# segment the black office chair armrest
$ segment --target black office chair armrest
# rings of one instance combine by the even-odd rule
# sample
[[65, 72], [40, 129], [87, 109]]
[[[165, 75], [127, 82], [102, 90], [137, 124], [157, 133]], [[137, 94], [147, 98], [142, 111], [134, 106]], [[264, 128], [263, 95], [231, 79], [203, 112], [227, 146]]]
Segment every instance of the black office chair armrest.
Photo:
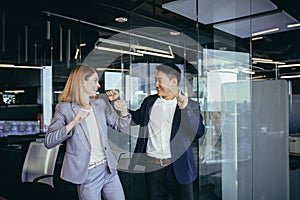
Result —
[[44, 175], [42, 176], [36, 177], [33, 181], [33, 182], [37, 182], [42, 179], [50, 177], [54, 177], [54, 175]]
[[126, 155], [124, 154], [126, 153], [123, 152], [119, 153], [119, 155], [117, 161], [119, 162], [121, 158], [122, 155]]

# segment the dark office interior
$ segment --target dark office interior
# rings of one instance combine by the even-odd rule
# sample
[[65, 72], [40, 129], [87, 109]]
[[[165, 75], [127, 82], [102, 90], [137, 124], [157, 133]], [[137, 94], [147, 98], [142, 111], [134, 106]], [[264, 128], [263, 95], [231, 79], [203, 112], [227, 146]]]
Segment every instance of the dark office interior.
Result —
[[[223, 1], [193, 0], [89, 0], [85, 1], [31, 0], [0, 0], [0, 98], [1, 102], [0, 115], [0, 200], [33, 199], [77, 199], [76, 186], [61, 179], [60, 172], [65, 149], [64, 143], [59, 148], [52, 177], [53, 187], [46, 184], [22, 182], [22, 169], [30, 143], [36, 141], [42, 142], [46, 131], [42, 121], [44, 105], [43, 96], [43, 66], [52, 66], [52, 111], [53, 111], [70, 72], [77, 64], [86, 62], [96, 63], [98, 68], [105, 67], [104, 71], [99, 70], [100, 96], [109, 83], [106, 72], [118, 72], [138, 79], [137, 84], [144, 93], [136, 97], [125, 93], [128, 88], [124, 87], [124, 98], [135, 109], [144, 97], [152, 92], [153, 86], [143, 73], [150, 73], [152, 64], [172, 61], [183, 67], [188, 82], [196, 84], [185, 90], [192, 91], [190, 96], [200, 100], [207, 130], [205, 137], [192, 144], [200, 176], [194, 181], [194, 199], [211, 200], [230, 199], [231, 195], [226, 194], [223, 181], [228, 177], [223, 174], [229, 168], [222, 164], [226, 157], [221, 154], [234, 147], [243, 149], [234, 156], [251, 158], [251, 163], [235, 164], [238, 169], [234, 177], [243, 179], [234, 191], [237, 199], [242, 199], [245, 191], [251, 191], [246, 199], [254, 199], [260, 195], [268, 199], [269, 190], [262, 191], [255, 187], [256, 175], [255, 171], [256, 153], [255, 148], [260, 149], [261, 143], [255, 145], [253, 141], [259, 141], [259, 136], [254, 135], [256, 119], [250, 115], [260, 110], [255, 103], [269, 107], [266, 103], [260, 103], [264, 97], [264, 92], [254, 92], [253, 88], [262, 88], [251, 83], [257, 81], [284, 81], [287, 87], [286, 98], [272, 101], [272, 97], [267, 98], [274, 109], [274, 113], [286, 118], [274, 125], [262, 124], [259, 130], [263, 134], [266, 126], [273, 134], [277, 126], [286, 134], [280, 139], [285, 140], [283, 147], [276, 143], [278, 152], [288, 151], [289, 136], [298, 136], [300, 129], [299, 117], [300, 105], [300, 28], [300, 13], [292, 0], [266, 0], [262, 3], [257, 0], [246, 0], [244, 7], [240, 7], [242, 2], [231, 0], [228, 4]], [[209, 72], [220, 68], [228, 70], [241, 63], [234, 62], [226, 64], [226, 58], [220, 61], [216, 58], [224, 56], [228, 52], [238, 53], [233, 58], [239, 60], [239, 55], [247, 56], [234, 78], [249, 83], [249, 95], [260, 94], [261, 99], [252, 97], [250, 102], [240, 101], [234, 108], [230, 102], [227, 107], [236, 111], [239, 117], [235, 119], [228, 117], [222, 125], [222, 105], [214, 107], [214, 101], [208, 101]], [[99, 40], [113, 39], [117, 34], [130, 44], [143, 46], [144, 41], [151, 39], [146, 45], [175, 53], [175, 58], [159, 57], [151, 55], [137, 56], [126, 54], [120, 56], [108, 51], [94, 52]], [[147, 199], [143, 173], [129, 173], [126, 169], [128, 158], [126, 154], [121, 160], [119, 173], [125, 193], [126, 199], [135, 200]], [[300, 173], [300, 151], [287, 155], [289, 189], [287, 195], [292, 199], [300, 199], [299, 187]], [[226, 149], [221, 136], [227, 134], [226, 128], [229, 121], [237, 126], [236, 131], [242, 134], [236, 137], [247, 144], [235, 144]], [[130, 154], [135, 144], [135, 128], [130, 136], [112, 135], [110, 139]], [[191, 18], [173, 10], [172, 6], [186, 1], [190, 3], [180, 8], [196, 14]], [[263, 30], [265, 26], [272, 29], [275, 23], [281, 27], [268, 33], [254, 34], [257, 30]], [[287, 109], [283, 111], [271, 103], [286, 104]], [[174, 34], [185, 35], [179, 39], [163, 30], [172, 30]], [[252, 74], [240, 74], [244, 65]], [[244, 172], [253, 179], [248, 182], [242, 178]], [[187, 38], [196, 42], [190, 45], [181, 38]], [[222, 17], [226, 9], [235, 14]], [[286, 28], [285, 23], [297, 24], [291, 28]], [[147, 69], [133, 68], [138, 65], [147, 66]], [[274, 92], [273, 99], [279, 96], [279, 89]], [[203, 61], [210, 56], [213, 64]], [[116, 17], [124, 17], [126, 21], [117, 21]], [[271, 9], [261, 9], [266, 3]], [[136, 35], [142, 39], [135, 44]], [[241, 13], [241, 8], [245, 8], [247, 14]], [[157, 27], [153, 32], [147, 27]], [[204, 21], [205, 17], [213, 20], [209, 22]], [[273, 123], [272, 118], [263, 121]], [[261, 62], [255, 58], [263, 59], [268, 62]], [[218, 52], [207, 56], [212, 51]], [[228, 28], [232, 23], [234, 28]], [[95, 62], [95, 55], [99, 57]], [[224, 10], [218, 11], [223, 6]]]

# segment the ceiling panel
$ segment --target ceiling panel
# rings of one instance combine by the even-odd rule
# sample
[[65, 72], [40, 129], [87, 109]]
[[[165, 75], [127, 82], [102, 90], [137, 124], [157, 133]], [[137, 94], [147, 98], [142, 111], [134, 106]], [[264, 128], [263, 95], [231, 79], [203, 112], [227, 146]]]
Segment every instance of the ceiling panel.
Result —
[[268, 15], [250, 18], [234, 21], [232, 21], [224, 23], [214, 25], [214, 28], [218, 29], [241, 38], [246, 38], [251, 37], [253, 33], [254, 34], [263, 31], [278, 28], [278, 30], [267, 33], [264, 33], [264, 35], [273, 33], [278, 32], [283, 32], [288, 30], [287, 25], [290, 24], [298, 23], [298, 21], [294, 18], [284, 11]]
[[[198, 3], [199, 16], [198, 21], [204, 24], [210, 24], [239, 18], [247, 16], [265, 12], [277, 9], [277, 6], [268, 0], [225, 0], [227, 1], [221, 0], [199, 0]], [[193, 20], [197, 19], [196, 18], [196, 0], [179, 0], [161, 5], [166, 9], [181, 15]]]

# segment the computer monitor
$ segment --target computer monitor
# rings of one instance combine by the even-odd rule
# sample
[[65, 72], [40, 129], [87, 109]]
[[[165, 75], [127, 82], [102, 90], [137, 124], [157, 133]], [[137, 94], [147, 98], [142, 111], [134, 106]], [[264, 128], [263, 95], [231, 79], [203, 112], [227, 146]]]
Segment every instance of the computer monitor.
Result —
[[2, 94], [2, 99], [5, 104], [15, 104], [15, 98], [16, 100], [15, 94]]

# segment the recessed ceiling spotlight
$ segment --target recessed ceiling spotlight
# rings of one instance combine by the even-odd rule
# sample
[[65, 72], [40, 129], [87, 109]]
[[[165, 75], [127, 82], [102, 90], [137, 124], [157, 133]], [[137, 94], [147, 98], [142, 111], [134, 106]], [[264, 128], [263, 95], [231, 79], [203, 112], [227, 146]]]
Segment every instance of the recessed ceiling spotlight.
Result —
[[227, 47], [219, 47], [219, 50], [223, 51], [227, 50]]
[[178, 31], [170, 31], [170, 33], [168, 34], [175, 36], [182, 34]]
[[117, 17], [116, 16], [115, 21], [123, 23], [128, 21], [128, 18], [124, 17]]

